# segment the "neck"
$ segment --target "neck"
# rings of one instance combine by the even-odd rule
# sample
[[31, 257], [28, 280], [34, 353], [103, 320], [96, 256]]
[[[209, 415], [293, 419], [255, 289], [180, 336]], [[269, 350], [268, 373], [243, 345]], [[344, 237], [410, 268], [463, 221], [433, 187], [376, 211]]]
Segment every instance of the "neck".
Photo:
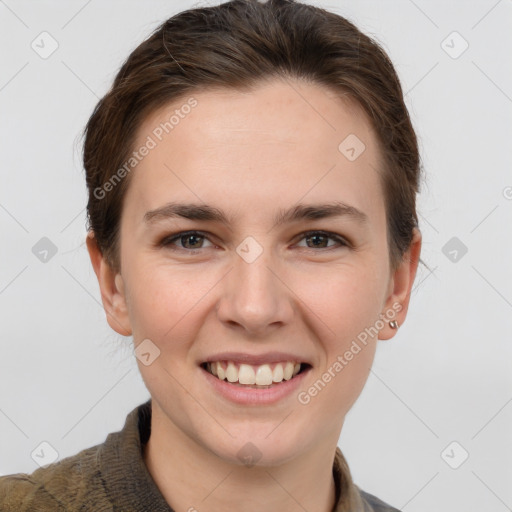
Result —
[[144, 460], [148, 470], [167, 503], [176, 511], [191, 512], [222, 512], [236, 507], [247, 512], [294, 510], [306, 510], [310, 512], [333, 512], [335, 508], [335, 485], [332, 472], [337, 439], [328, 444], [324, 442], [278, 466], [241, 466], [222, 459], [187, 436], [167, 419], [157, 408], [153, 408], [151, 434], [144, 450]]

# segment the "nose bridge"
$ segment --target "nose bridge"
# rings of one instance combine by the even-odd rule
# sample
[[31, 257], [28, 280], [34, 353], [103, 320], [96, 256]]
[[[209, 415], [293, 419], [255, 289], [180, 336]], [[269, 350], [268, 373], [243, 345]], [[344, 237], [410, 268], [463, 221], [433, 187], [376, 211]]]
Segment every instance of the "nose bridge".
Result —
[[233, 259], [234, 268], [228, 275], [227, 288], [223, 294], [219, 311], [220, 318], [224, 321], [239, 324], [247, 330], [252, 331], [260, 331], [277, 322], [287, 322], [291, 310], [285, 288], [279, 280], [273, 267], [278, 267], [269, 248], [258, 247], [254, 240], [244, 240], [238, 247]]

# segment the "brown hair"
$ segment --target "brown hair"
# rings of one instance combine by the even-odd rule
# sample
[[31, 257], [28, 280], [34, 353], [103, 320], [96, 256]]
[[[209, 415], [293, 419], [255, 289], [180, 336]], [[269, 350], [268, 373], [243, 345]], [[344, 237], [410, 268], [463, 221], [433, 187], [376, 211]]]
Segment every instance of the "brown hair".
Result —
[[[365, 110], [377, 135], [383, 160], [381, 172], [386, 208], [390, 262], [394, 270], [411, 244], [414, 227], [418, 226], [416, 202], [420, 176], [420, 159], [417, 140], [404, 100], [400, 83], [391, 61], [380, 45], [364, 34], [345, 18], [322, 9], [290, 0], [270, 0], [265, 3], [254, 0], [233, 0], [217, 6], [191, 9], [177, 14], [163, 23], [142, 43], [135, 49], [123, 64], [107, 94], [99, 101], [85, 128], [83, 158], [89, 195], [87, 207], [89, 226], [105, 259], [114, 270], [120, 271], [119, 248], [119, 231], [123, 200], [130, 182], [130, 172], [118, 172], [130, 158], [138, 128], [149, 114], [168, 103], [204, 89], [218, 88], [249, 89], [264, 80], [290, 77], [325, 86], [342, 96], [349, 96]], [[117, 173], [118, 182], [112, 182]]]

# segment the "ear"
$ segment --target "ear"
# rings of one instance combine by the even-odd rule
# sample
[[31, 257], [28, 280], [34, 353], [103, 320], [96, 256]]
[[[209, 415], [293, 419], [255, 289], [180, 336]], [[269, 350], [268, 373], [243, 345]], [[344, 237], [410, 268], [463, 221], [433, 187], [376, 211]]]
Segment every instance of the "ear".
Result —
[[94, 236], [94, 232], [92, 230], [87, 233], [86, 242], [92, 265], [98, 280], [103, 304], [108, 322], [111, 328], [123, 336], [130, 336], [132, 332], [125, 295], [124, 284], [122, 277], [120, 273], [115, 273], [110, 266], [105, 260]]
[[[396, 320], [399, 326], [403, 325], [407, 314], [411, 292], [420, 258], [422, 238], [419, 230], [414, 228], [413, 236], [409, 250], [404, 255], [402, 261], [391, 277], [388, 289], [388, 295], [386, 299], [383, 312], [388, 312], [388, 317], [384, 314], [381, 318], [386, 322], [384, 328], [380, 330], [378, 339], [385, 340], [392, 338], [398, 330], [391, 328], [388, 322], [392, 320]], [[390, 318], [389, 312], [396, 312], [394, 317]]]

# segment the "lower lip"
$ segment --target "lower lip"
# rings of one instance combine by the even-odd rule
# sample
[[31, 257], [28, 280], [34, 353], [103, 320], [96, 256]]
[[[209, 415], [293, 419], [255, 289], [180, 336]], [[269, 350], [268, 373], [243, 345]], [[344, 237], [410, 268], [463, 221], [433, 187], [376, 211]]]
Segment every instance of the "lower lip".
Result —
[[312, 369], [309, 367], [304, 371], [287, 381], [283, 380], [281, 383], [277, 383], [269, 388], [259, 388], [242, 387], [236, 384], [232, 384], [225, 380], [221, 380], [204, 369], [200, 367], [202, 373], [208, 381], [220, 395], [234, 403], [245, 405], [267, 405], [274, 404], [297, 391], [307, 373]]

